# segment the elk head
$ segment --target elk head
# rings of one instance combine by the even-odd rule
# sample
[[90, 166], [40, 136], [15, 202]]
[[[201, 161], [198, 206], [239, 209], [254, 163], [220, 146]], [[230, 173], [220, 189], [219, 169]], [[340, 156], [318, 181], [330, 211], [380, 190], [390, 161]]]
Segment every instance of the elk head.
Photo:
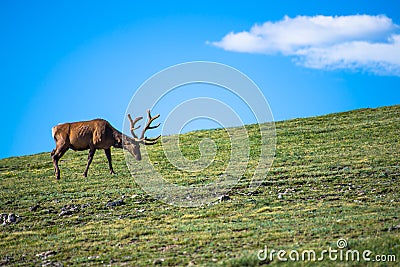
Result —
[[147, 138], [145, 135], [146, 131], [150, 129], [154, 129], [160, 126], [160, 122], [158, 125], [152, 126], [151, 125], [152, 122], [160, 116], [160, 114], [155, 115], [157, 116], [152, 117], [150, 111], [151, 110], [147, 110], [148, 120], [140, 136], [140, 138], [136, 135], [134, 131], [140, 128], [140, 125], [136, 127], [135, 126], [136, 123], [142, 119], [144, 118], [142, 117], [137, 117], [134, 121], [128, 113], [128, 117], [130, 121], [130, 126], [131, 126], [130, 130], [133, 137], [134, 138], [129, 138], [128, 145], [126, 147], [130, 153], [134, 156], [136, 160], [141, 160], [140, 144], [148, 145], [152, 145], [156, 144], [161, 135], [155, 138]]

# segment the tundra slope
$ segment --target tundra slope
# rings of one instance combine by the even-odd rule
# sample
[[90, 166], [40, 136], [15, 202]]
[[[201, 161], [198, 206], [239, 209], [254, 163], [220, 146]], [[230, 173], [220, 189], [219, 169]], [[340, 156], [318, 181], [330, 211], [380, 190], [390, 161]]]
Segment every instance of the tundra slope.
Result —
[[[277, 122], [277, 148], [274, 163], [264, 183], [254, 194], [248, 195], [246, 190], [258, 157], [257, 125], [247, 125], [251, 147], [249, 167], [242, 180], [229, 194], [230, 200], [214, 205], [189, 209], [169, 206], [154, 200], [137, 186], [126, 165], [123, 150], [113, 150], [114, 168], [118, 174], [111, 176], [104, 173], [105, 157], [95, 158], [88, 179], [80, 179], [78, 174], [86, 165], [87, 152], [68, 153], [62, 158], [63, 180], [53, 180], [53, 167], [48, 153], [0, 160], [0, 213], [19, 215], [19, 223], [0, 226], [0, 263], [11, 265], [88, 265], [147, 266], [160, 263], [167, 266], [188, 265], [211, 266], [255, 266], [268, 263], [258, 261], [257, 252], [265, 248], [305, 251], [313, 249], [319, 252], [327, 248], [337, 249], [336, 241], [341, 238], [348, 240], [348, 249], [369, 250], [375, 255], [397, 254], [397, 262], [350, 262], [326, 260], [316, 265], [333, 266], [341, 265], [397, 266], [400, 258], [400, 201], [400, 136], [400, 105], [375, 109], [365, 109], [310, 118]], [[219, 174], [230, 155], [218, 150], [215, 159], [205, 173], [180, 173], [166, 160], [161, 144], [155, 144], [149, 152], [149, 156], [166, 178], [178, 184], [203, 183]], [[229, 136], [222, 130], [194, 132], [180, 136], [182, 154], [194, 159], [200, 156], [198, 143], [205, 138], [211, 138], [221, 150], [229, 147]], [[288, 261], [284, 265], [301, 266], [316, 263]], [[146, 171], [138, 160], [137, 172]], [[70, 215], [58, 216], [64, 210], [70, 211]], [[276, 265], [280, 263], [275, 257], [269, 264]], [[121, 205], [106, 205], [118, 200]], [[39, 255], [51, 255], [46, 258]]]

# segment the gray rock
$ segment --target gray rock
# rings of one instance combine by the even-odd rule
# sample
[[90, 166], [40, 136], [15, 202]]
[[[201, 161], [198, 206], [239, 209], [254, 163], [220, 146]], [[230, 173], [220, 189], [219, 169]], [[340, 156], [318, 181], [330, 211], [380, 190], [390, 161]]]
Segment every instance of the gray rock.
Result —
[[220, 202], [227, 201], [231, 199], [228, 195], [221, 195], [223, 196], [219, 196], [218, 199]]
[[153, 261], [153, 265], [162, 265], [165, 260], [164, 258], [159, 258], [161, 259], [157, 259]]
[[37, 211], [40, 206], [41, 205], [37, 204], [29, 208], [30, 211], [33, 212]]
[[7, 214], [3, 214], [5, 213], [1, 214], [0, 215], [0, 222], [2, 225], [3, 226], [8, 225], [6, 224], [18, 223], [20, 220], [19, 216], [13, 213]]
[[81, 205], [81, 209], [84, 209], [91, 206], [91, 204], [90, 203], [86, 203]]
[[39, 257], [43, 260], [55, 255], [56, 253], [55, 251], [51, 250], [43, 252], [35, 255], [37, 256], [35, 257]]
[[110, 201], [105, 205], [108, 207], [113, 207], [123, 205], [125, 204], [123, 200], [121, 199], [122, 200]]
[[0, 223], [4, 226], [7, 224], [8, 214], [3, 214], [5, 213], [1, 214], [0, 215]]
[[57, 215], [60, 217], [70, 215], [71, 215], [74, 213], [70, 210], [63, 210]]
[[60, 218], [62, 216], [70, 215], [74, 213], [79, 211], [79, 206], [73, 205], [67, 205], [67, 206], [62, 208], [59, 214]]
[[8, 223], [16, 223], [17, 221], [17, 216], [15, 214], [11, 213], [8, 215], [7, 222]]

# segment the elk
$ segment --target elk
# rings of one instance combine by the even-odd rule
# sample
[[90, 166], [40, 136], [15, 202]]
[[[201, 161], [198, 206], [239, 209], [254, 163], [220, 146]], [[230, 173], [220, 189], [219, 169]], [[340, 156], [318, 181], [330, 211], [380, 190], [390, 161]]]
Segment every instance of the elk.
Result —
[[110, 174], [114, 174], [111, 156], [111, 147], [127, 149], [136, 159], [141, 161], [140, 144], [147, 145], [152, 145], [156, 144], [161, 135], [155, 138], [146, 138], [145, 134], [147, 130], [157, 128], [160, 124], [151, 127], [151, 123], [161, 115], [151, 116], [150, 110], [147, 110], [148, 120], [141, 134], [140, 138], [133, 132], [141, 126], [135, 128], [135, 124], [144, 117], [138, 117], [133, 121], [129, 113], [128, 115], [130, 122], [130, 130], [133, 138], [130, 137], [118, 131], [107, 121], [103, 119], [96, 119], [88, 121], [84, 121], [60, 124], [52, 128], [52, 134], [56, 144], [56, 148], [51, 153], [56, 178], [60, 180], [60, 170], [58, 164], [59, 160], [65, 153], [69, 149], [80, 151], [89, 149], [87, 164], [83, 176], [87, 177], [88, 170], [97, 149], [103, 149], [107, 158], [110, 172]]

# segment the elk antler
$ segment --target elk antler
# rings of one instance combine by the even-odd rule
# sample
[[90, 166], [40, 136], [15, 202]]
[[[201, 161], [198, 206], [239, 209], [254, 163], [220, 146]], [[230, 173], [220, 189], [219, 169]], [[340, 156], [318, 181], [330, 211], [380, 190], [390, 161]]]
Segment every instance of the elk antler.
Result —
[[130, 114], [128, 114], [128, 117], [130, 121], [131, 127], [130, 132], [131, 130], [132, 135], [135, 139], [139, 139], [138, 138], [134, 132], [136, 130], [140, 128], [140, 124], [139, 126], [135, 128], [135, 126], [136, 122], [137, 122], [142, 119], [144, 118], [142, 116], [138, 117], [134, 120], [133, 121]]
[[161, 135], [155, 138], [149, 138], [145, 137], [145, 132], [150, 129], [154, 129], [160, 126], [160, 122], [158, 125], [152, 126], [151, 127], [151, 123], [156, 119], [159, 118], [160, 114], [155, 115], [157, 116], [152, 117], [149, 109], [147, 110], [148, 120], [142, 132], [140, 139], [144, 141], [142, 142], [146, 145], [152, 145], [156, 143], [160, 137]]
[[159, 114], [155, 115], [157, 116], [152, 117], [149, 108], [147, 111], [148, 117], [148, 121], [145, 127], [142, 132], [140, 139], [143, 139], [145, 135], [145, 132], [149, 129], [154, 129], [160, 126], [160, 122], [159, 124], [155, 126], [151, 126], [151, 123], [161, 115]]
[[131, 131], [132, 135], [136, 141], [142, 143], [146, 145], [152, 145], [156, 143], [161, 136], [161, 135], [155, 138], [149, 138], [145, 137], [145, 135], [146, 131], [150, 129], [154, 129], [160, 126], [160, 122], [158, 125], [152, 126], [151, 125], [152, 122], [160, 116], [160, 114], [155, 115], [157, 116], [152, 117], [150, 111], [151, 110], [147, 110], [148, 120], [141, 134], [140, 138], [138, 138], [134, 131], [141, 127], [139, 126], [135, 128], [134, 124], [143, 118], [144, 117], [138, 117], [134, 120], [133, 121], [129, 113], [128, 116], [129, 119], [131, 124]]

